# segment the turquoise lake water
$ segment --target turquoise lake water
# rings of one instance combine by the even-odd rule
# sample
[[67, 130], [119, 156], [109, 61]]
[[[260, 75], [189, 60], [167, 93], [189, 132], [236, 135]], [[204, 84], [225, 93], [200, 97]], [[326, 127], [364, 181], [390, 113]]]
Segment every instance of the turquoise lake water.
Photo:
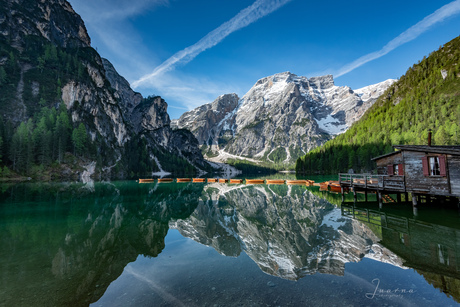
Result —
[[355, 203], [351, 194], [342, 205], [341, 195], [318, 191], [317, 187], [277, 185], [211, 184], [187, 183], [141, 184], [131, 181], [102, 183], [29, 183], [0, 186], [0, 306], [406, 306], [458, 306], [460, 299], [460, 217], [456, 209], [422, 208], [414, 211], [410, 205], [395, 204]]

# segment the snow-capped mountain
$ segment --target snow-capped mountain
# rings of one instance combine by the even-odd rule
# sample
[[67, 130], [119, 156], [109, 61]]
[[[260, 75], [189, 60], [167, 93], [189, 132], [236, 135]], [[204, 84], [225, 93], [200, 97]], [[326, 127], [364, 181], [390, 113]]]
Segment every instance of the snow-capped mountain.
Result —
[[395, 80], [389, 80], [354, 91], [350, 88], [335, 85], [332, 75], [309, 78], [298, 76], [289, 72], [284, 72], [261, 79], [240, 99], [235, 93], [218, 97], [215, 101], [183, 114], [180, 119], [173, 121], [172, 125], [190, 130], [210, 156], [216, 152], [225, 153], [275, 162], [293, 162], [300, 156], [346, 130], [356, 121]]

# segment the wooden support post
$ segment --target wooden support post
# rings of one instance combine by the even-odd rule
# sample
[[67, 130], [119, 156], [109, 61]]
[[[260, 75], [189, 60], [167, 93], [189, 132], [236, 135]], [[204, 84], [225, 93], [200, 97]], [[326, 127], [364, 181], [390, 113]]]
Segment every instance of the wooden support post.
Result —
[[379, 191], [377, 191], [378, 201], [380, 209], [381, 208], [383, 203], [382, 200], [382, 193]]
[[416, 218], [418, 215], [418, 207], [414, 206], [413, 207], [413, 214]]
[[400, 203], [402, 202], [401, 197], [401, 193], [397, 193], [397, 202]]
[[404, 193], [405, 201], [406, 202], [410, 201], [409, 200], [408, 192], [406, 192]]
[[342, 202], [344, 202], [345, 198], [344, 193], [344, 189], [342, 186], [341, 189]]
[[365, 193], [365, 201], [367, 204], [368, 200], [368, 192], [366, 188]]
[[354, 199], [355, 203], [357, 200], [357, 194], [356, 189], [353, 189]]
[[413, 194], [412, 195], [412, 203], [413, 207], [416, 207], [418, 204], [417, 199], [417, 195]]

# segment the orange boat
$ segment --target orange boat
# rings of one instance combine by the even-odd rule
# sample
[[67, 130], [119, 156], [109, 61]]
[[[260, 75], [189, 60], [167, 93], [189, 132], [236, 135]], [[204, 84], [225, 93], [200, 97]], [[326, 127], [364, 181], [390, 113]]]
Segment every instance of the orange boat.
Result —
[[228, 179], [219, 179], [218, 182], [221, 183], [228, 183]]
[[192, 181], [198, 183], [204, 183], [205, 182], [205, 178], [193, 178]]
[[177, 182], [190, 182], [193, 181], [189, 178], [177, 178]]
[[285, 180], [283, 179], [267, 179], [266, 182], [268, 184], [284, 184], [285, 182]]
[[171, 178], [162, 178], [158, 179], [158, 182], [173, 182], [173, 179]]
[[264, 184], [265, 182], [265, 180], [261, 179], [245, 179], [246, 184]]
[[243, 179], [230, 179], [230, 183], [232, 183], [241, 184], [243, 181]]
[[[332, 192], [336, 192], [340, 193], [342, 192], [342, 188], [339, 182], [340, 181], [330, 181], [328, 186], [328, 190]], [[344, 191], [348, 191], [348, 189], [346, 188], [344, 188]]]
[[207, 182], [210, 183], [214, 183], [218, 182], [218, 179], [214, 178], [207, 178]]
[[307, 180], [286, 180], [286, 184], [291, 185], [306, 185], [308, 184]]
[[154, 182], [154, 179], [139, 179], [139, 183], [150, 183]]
[[325, 181], [327, 182], [321, 182], [320, 185], [320, 191], [326, 191], [328, 190], [329, 182], [330, 181]]

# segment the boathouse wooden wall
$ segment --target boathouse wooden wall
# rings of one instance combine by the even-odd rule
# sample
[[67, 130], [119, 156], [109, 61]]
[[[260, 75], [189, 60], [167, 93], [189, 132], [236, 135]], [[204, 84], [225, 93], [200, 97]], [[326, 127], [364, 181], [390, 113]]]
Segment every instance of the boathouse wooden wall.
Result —
[[451, 194], [456, 195], [460, 195], [460, 156], [451, 155], [447, 155], [447, 163], [448, 175], [450, 180]]
[[[376, 160], [378, 175], [388, 175], [388, 165], [393, 165], [397, 164], [402, 165], [402, 172], [399, 173], [404, 176], [405, 185], [408, 192], [432, 194], [435, 195], [460, 195], [460, 156], [454, 155], [434, 153], [419, 151], [414, 151], [402, 150], [402, 151], [386, 156], [380, 158]], [[446, 176], [428, 176], [424, 175], [422, 159], [426, 157], [432, 157], [435, 156], [445, 156]]]
[[[377, 173], [380, 175], [389, 175], [388, 172], [388, 165], [401, 164], [403, 164], [402, 152], [398, 152], [386, 157], [379, 158], [381, 159], [376, 160], [377, 168]], [[403, 169], [404, 171], [404, 167], [403, 165]]]
[[422, 161], [424, 157], [431, 156], [439, 156], [442, 154], [427, 154], [423, 152], [405, 151], [403, 153], [406, 187], [406, 189], [410, 191], [419, 192], [437, 195], [450, 195], [449, 184], [448, 176], [425, 176], [423, 170], [423, 165]]

